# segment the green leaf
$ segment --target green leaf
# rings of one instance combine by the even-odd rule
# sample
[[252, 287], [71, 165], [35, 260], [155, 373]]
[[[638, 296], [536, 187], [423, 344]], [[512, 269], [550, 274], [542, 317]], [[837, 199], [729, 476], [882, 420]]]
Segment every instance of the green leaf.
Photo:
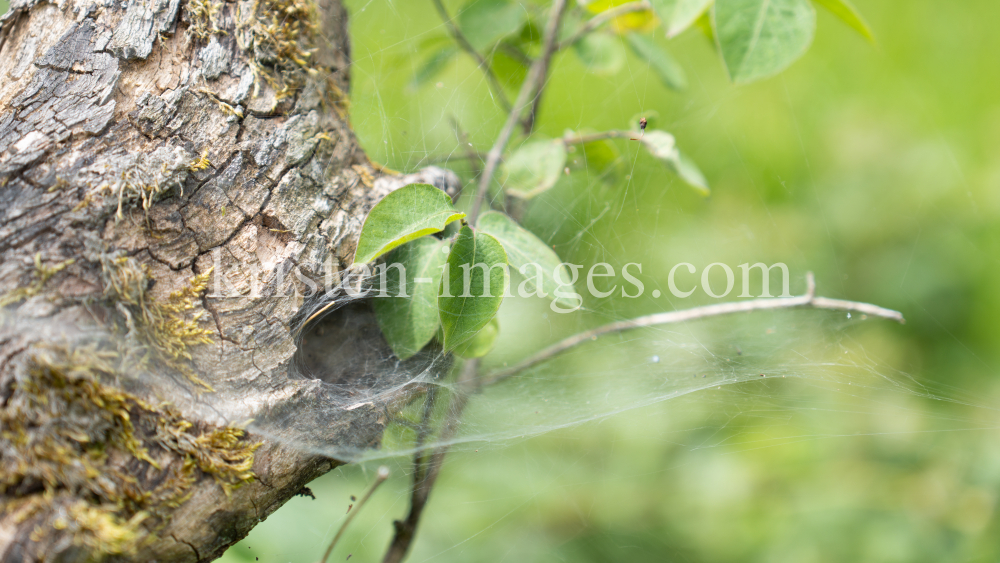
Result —
[[711, 5], [713, 0], [675, 0], [672, 4], [669, 14], [664, 17], [663, 13], [661, 16], [667, 26], [667, 36], [671, 38], [675, 37], [693, 25], [708, 9]]
[[455, 210], [449, 196], [439, 189], [429, 184], [410, 184], [391, 193], [376, 204], [369, 213], [365, 220], [354, 257], [354, 264], [367, 263], [405, 243], [425, 235], [441, 231], [450, 223], [466, 216]]
[[422, 237], [399, 247], [387, 255], [383, 286], [374, 299], [373, 306], [377, 321], [386, 339], [396, 356], [405, 361], [418, 352], [433, 338], [439, 327], [439, 314], [437, 301], [442, 275], [442, 269], [447, 259], [445, 242], [432, 237]]
[[868, 24], [858, 10], [853, 6], [849, 0], [812, 0], [817, 4], [825, 8], [872, 43], [876, 43], [874, 35]]
[[645, 132], [641, 134], [641, 140], [643, 144], [652, 155], [657, 158], [663, 160], [668, 161], [676, 159], [679, 152], [677, 149], [674, 136], [669, 133], [658, 130], [652, 130], [647, 128]]
[[[527, 268], [525, 273], [530, 276], [523, 283], [530, 294], [539, 288], [547, 298], [571, 306], [575, 305], [575, 301], [556, 297], [555, 292], [561, 288], [566, 289], [566, 285], [559, 282], [555, 276], [557, 271], [560, 280], [572, 280], [571, 273], [551, 247], [503, 213], [490, 211], [480, 216], [477, 225], [480, 231], [493, 236], [502, 244], [511, 266], [518, 270], [531, 263], [535, 266]], [[570, 284], [571, 293], [575, 293], [575, 288]]]
[[[612, 184], [617, 182], [624, 170], [623, 161], [620, 151], [613, 141], [607, 140], [602, 140], [580, 144], [577, 149], [584, 159], [584, 167], [590, 176]], [[638, 131], [638, 124], [635, 129]]]
[[709, 195], [709, 188], [707, 180], [694, 162], [680, 152], [676, 145], [673, 135], [663, 131], [647, 129], [640, 139], [651, 155], [661, 160], [683, 180], [704, 195]]
[[[517, 46], [523, 51], [528, 51], [535, 47], [540, 46], [543, 38], [544, 32], [543, 26], [529, 15], [526, 22], [518, 34], [511, 38], [509, 42]], [[563, 25], [568, 25], [568, 18], [564, 16]]]
[[457, 48], [452, 45], [447, 45], [432, 53], [428, 57], [421, 65], [414, 74], [411, 81], [410, 87], [415, 88], [419, 87], [431, 80], [441, 72], [448, 64], [457, 52]]
[[452, 247], [448, 259], [448, 278], [442, 280], [438, 301], [445, 349], [452, 350], [473, 337], [494, 317], [500, 306], [509, 284], [509, 275], [506, 268], [507, 256], [502, 245], [491, 235], [475, 231], [464, 225]]
[[711, 10], [704, 13], [695, 21], [694, 25], [710, 42], [714, 44], [716, 43], [715, 34], [713, 27], [712, 18], [710, 14]]
[[[626, 34], [636, 32], [644, 33], [652, 31], [660, 23], [654, 11], [647, 9], [639, 11], [625, 13], [614, 18], [609, 26], [611, 30], [619, 34]], [[618, 5], [623, 4], [628, 2], [620, 2]]]
[[677, 158], [668, 162], [668, 166], [683, 180], [689, 185], [695, 188], [702, 195], [707, 197], [710, 193], [710, 189], [706, 178], [694, 162], [683, 153], [678, 151]]
[[625, 57], [617, 39], [604, 33], [591, 33], [584, 36], [573, 45], [576, 54], [590, 72], [600, 75], [611, 75], [617, 73], [625, 63]]
[[520, 5], [504, 0], [473, 0], [464, 6], [458, 16], [458, 25], [470, 43], [477, 51], [482, 52], [488, 50], [499, 41], [504, 38], [520, 31], [528, 16], [526, 10]]
[[532, 198], [554, 186], [565, 166], [566, 156], [565, 146], [561, 140], [536, 140], [525, 143], [515, 151], [505, 163], [506, 176], [505, 185], [505, 190], [513, 195], [526, 199]]
[[493, 348], [499, 333], [499, 322], [495, 316], [489, 323], [474, 336], [464, 343], [457, 346], [454, 350], [454, 354], [460, 357], [468, 359], [482, 357], [488, 354]]
[[628, 41], [634, 53], [647, 62], [665, 86], [674, 90], [684, 90], [687, 86], [686, 76], [683, 69], [677, 61], [664, 49], [649, 37], [636, 34], [628, 34]]
[[786, 68], [803, 54], [812, 40], [815, 28], [815, 10], [809, 0], [716, 0], [712, 13], [717, 42], [730, 77], [734, 82], [745, 83], [771, 76]]

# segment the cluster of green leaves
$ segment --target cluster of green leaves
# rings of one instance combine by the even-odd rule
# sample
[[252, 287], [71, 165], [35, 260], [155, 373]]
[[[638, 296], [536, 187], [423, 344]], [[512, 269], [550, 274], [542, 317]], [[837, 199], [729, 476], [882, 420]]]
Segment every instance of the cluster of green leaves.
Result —
[[[384, 256], [386, 262], [381, 265], [378, 292], [373, 301], [378, 323], [395, 354], [402, 359], [410, 358], [436, 337], [446, 350], [467, 358], [483, 356], [491, 350], [499, 329], [495, 316], [509, 287], [511, 268], [526, 273], [530, 264], [534, 271], [522, 284], [526, 292], [558, 300], [557, 289], [571, 287], [569, 271], [552, 249], [505, 214], [493, 210], [482, 214], [474, 228], [464, 221], [465, 214], [455, 209], [449, 196], [432, 185], [410, 184], [388, 195], [371, 210], [365, 221], [354, 258], [354, 264], [365, 264]], [[457, 232], [445, 232], [457, 221], [461, 221]]]
[[[509, 266], [519, 270], [533, 263], [536, 277], [525, 281], [540, 294], [558, 300], [557, 292], [570, 278], [556, 253], [507, 215], [491, 211], [482, 215], [475, 226], [466, 223], [447, 195], [430, 185], [413, 184], [392, 193], [374, 207], [365, 222], [354, 262], [363, 265], [385, 255], [388, 266], [383, 275], [381, 293], [374, 305], [379, 324], [393, 350], [402, 360], [412, 356], [436, 337], [447, 351], [466, 357], [479, 357], [489, 352], [498, 331], [495, 315], [509, 286]], [[621, 45], [626, 44], [671, 89], [683, 89], [687, 82], [683, 68], [665, 49], [654, 32], [662, 28], [670, 39], [690, 28], [698, 28], [715, 43], [731, 79], [743, 83], [773, 75], [790, 65], [811, 43], [815, 27], [814, 2], [825, 7], [871, 40], [872, 32], [848, 0], [579, 0], [560, 26], [557, 48], [569, 47], [591, 72], [611, 75], [622, 68], [626, 55]], [[580, 149], [590, 172], [615, 182], [622, 155], [613, 139], [639, 140], [649, 154], [662, 162], [688, 184], [707, 195], [709, 184], [695, 164], [678, 149], [674, 136], [655, 127], [655, 112], [633, 118], [628, 131], [568, 132], [559, 140], [530, 136], [503, 159], [503, 188], [506, 196], [528, 200], [552, 188], [567, 168], [568, 152]], [[533, 63], [541, 54], [541, 31], [548, 15], [548, 2], [501, 0], [470, 0], [461, 8], [453, 25], [461, 46], [485, 62], [503, 88], [520, 87]], [[421, 47], [428, 55], [412, 80], [416, 86], [433, 79], [461, 50], [450, 38], [442, 35], [426, 38]], [[461, 227], [444, 233], [453, 222], [461, 220]]]
[[[688, 83], [683, 69], [661, 43], [693, 27], [699, 29], [714, 42], [733, 81], [747, 82], [770, 76], [787, 67], [804, 52], [812, 40], [815, 26], [814, 2], [826, 8], [871, 40], [871, 30], [848, 0], [578, 0], [560, 26], [559, 48], [571, 46], [578, 59], [594, 74], [614, 74], [623, 67], [626, 56], [623, 45], [627, 45], [669, 89], [683, 89]], [[529, 200], [554, 186], [571, 160], [566, 153], [580, 150], [589, 173], [614, 184], [621, 175], [621, 152], [612, 139], [631, 136], [688, 184], [707, 195], [709, 184], [692, 160], [683, 154], [670, 133], [655, 128], [655, 112], [646, 112], [651, 126], [640, 136], [637, 115], [631, 125], [632, 136], [625, 132], [570, 132], [560, 140], [531, 137], [504, 158], [503, 183], [508, 195]], [[541, 48], [541, 32], [548, 14], [548, 2], [504, 0], [469, 0], [458, 10], [455, 24], [470, 46], [490, 65], [490, 70], [505, 87], [518, 87]], [[443, 34], [423, 42], [430, 52], [413, 80], [418, 85], [431, 79], [461, 50]]]
[[[804, 53], [813, 39], [816, 17], [814, 4], [825, 8], [870, 41], [875, 41], [870, 28], [849, 0], [624, 0], [578, 0], [578, 7], [569, 13], [560, 31], [562, 43], [572, 42], [573, 51], [588, 70], [597, 74], [612, 75], [623, 69], [626, 56], [624, 45], [643, 61], [665, 86], [677, 90], [685, 89], [687, 82], [684, 69], [661, 43], [693, 28], [701, 30], [716, 46], [730, 78], [737, 83], [750, 82], [771, 76], [786, 68]], [[510, 0], [470, 0], [457, 11], [457, 25], [473, 48], [484, 55], [502, 84], [516, 89], [527, 74], [527, 68], [540, 49], [541, 32], [547, 12], [547, 3]], [[460, 51], [448, 37], [442, 34], [426, 39], [421, 46], [426, 58], [414, 76], [414, 85], [418, 86], [434, 78]], [[589, 20], [612, 10], [622, 11], [625, 5], [632, 8], [611, 19], [609, 26], [586, 33], [578, 33]]]

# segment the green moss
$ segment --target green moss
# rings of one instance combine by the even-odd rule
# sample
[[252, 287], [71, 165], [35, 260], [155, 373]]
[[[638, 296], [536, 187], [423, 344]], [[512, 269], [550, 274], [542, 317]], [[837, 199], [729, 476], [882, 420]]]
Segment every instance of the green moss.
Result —
[[33, 280], [28, 286], [16, 288], [4, 295], [0, 297], [0, 308], [7, 306], [32, 297], [39, 294], [48, 280], [67, 267], [75, 262], [75, 259], [70, 259], [51, 266], [42, 263], [41, 258], [41, 254], [37, 253], [34, 258]]
[[211, 269], [202, 274], [194, 276], [182, 290], [172, 293], [166, 301], [156, 301], [149, 293], [151, 279], [147, 268], [132, 257], [104, 255], [101, 257], [102, 275], [105, 286], [105, 298], [114, 303], [116, 308], [124, 317], [124, 330], [132, 343], [127, 355], [139, 366], [147, 366], [151, 362], [157, 362], [179, 371], [204, 390], [211, 391], [211, 387], [197, 376], [187, 363], [192, 359], [189, 349], [194, 345], [211, 343], [212, 331], [199, 325], [203, 312], [191, 314], [200, 295], [207, 287]]
[[239, 45], [252, 54], [250, 64], [256, 78], [264, 80], [275, 89], [279, 100], [290, 96], [305, 83], [305, 75], [317, 72], [310, 65], [313, 49], [313, 43], [318, 26], [317, 8], [311, 0], [256, 0], [251, 17], [239, 25], [245, 32], [237, 36], [249, 38], [249, 43]]
[[208, 427], [191, 423], [167, 405], [151, 406], [137, 397], [107, 383], [119, 373], [122, 359], [117, 352], [93, 346], [35, 348], [0, 412], [0, 492], [5, 500], [0, 510], [21, 522], [37, 521], [32, 539], [45, 544], [47, 534], [67, 534], [96, 561], [109, 554], [133, 554], [169, 521], [170, 510], [188, 500], [198, 480], [209, 475], [227, 491], [253, 479], [252, 465], [257, 443], [246, 441], [243, 429]]
[[188, 33], [200, 39], [205, 40], [216, 34], [225, 34], [225, 32], [218, 27], [217, 17], [218, 13], [222, 6], [222, 1], [204, 0], [188, 0], [185, 4], [184, 8], [189, 24]]
[[127, 520], [120, 518], [115, 511], [105, 507], [91, 505], [85, 501], [79, 501], [69, 506], [69, 518], [56, 520], [52, 525], [56, 530], [69, 528], [73, 530], [74, 543], [87, 548], [89, 552], [97, 555], [95, 559], [105, 555], [134, 554], [145, 536], [141, 527], [142, 522], [148, 517], [145, 513], [137, 513]]
[[199, 171], [204, 170], [212, 166], [212, 165], [208, 158], [208, 149], [206, 148], [199, 157], [195, 159], [188, 164], [188, 169], [191, 171]]

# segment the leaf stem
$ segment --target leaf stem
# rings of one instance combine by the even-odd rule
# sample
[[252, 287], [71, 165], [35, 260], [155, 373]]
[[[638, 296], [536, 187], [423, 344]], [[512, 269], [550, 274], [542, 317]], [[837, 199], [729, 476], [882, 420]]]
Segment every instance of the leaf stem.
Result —
[[889, 319], [904, 323], [905, 320], [900, 312], [865, 303], [819, 297], [815, 295], [815, 279], [810, 271], [807, 275], [807, 292], [802, 296], [779, 298], [766, 298], [730, 303], [725, 303], [650, 315], [628, 320], [611, 323], [574, 335], [546, 348], [514, 366], [497, 371], [483, 378], [483, 387], [497, 383], [582, 344], [603, 335], [632, 329], [685, 322], [712, 317], [752, 311], [805, 307], [820, 309], [852, 311], [867, 315]]
[[508, 118], [498, 138], [487, 154], [486, 162], [468, 218], [469, 224], [474, 224], [480, 212], [503, 152], [510, 140], [515, 128], [537, 89], [544, 80], [547, 72], [550, 60], [557, 47], [557, 37], [560, 24], [567, 7], [567, 0], [554, 0], [544, 34], [542, 55], [534, 62], [525, 81], [522, 85]]

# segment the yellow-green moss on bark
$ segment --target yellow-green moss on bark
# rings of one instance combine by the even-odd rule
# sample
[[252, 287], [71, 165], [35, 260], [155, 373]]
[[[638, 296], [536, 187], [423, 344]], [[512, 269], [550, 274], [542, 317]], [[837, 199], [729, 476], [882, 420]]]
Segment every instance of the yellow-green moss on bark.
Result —
[[204, 312], [190, 313], [195, 307], [195, 302], [206, 289], [211, 270], [194, 276], [184, 288], [171, 294], [166, 301], [157, 301], [148, 293], [152, 282], [148, 268], [133, 258], [122, 255], [103, 254], [99, 257], [105, 289], [104, 297], [122, 315], [124, 324], [119, 329], [127, 338], [127, 357], [135, 362], [137, 367], [144, 368], [153, 363], [164, 365], [181, 373], [203, 390], [211, 391], [211, 387], [200, 379], [187, 364], [191, 359], [189, 348], [194, 345], [211, 343], [211, 330], [200, 326], [199, 322]]
[[25, 286], [16, 288], [12, 290], [0, 297], [0, 308], [4, 307], [35, 296], [41, 292], [47, 282], [56, 274], [75, 262], [75, 259], [70, 259], [53, 265], [43, 264], [40, 253], [36, 253], [34, 260], [33, 278], [31, 283]]
[[37, 519], [30, 539], [41, 544], [54, 542], [54, 536], [71, 539], [74, 545], [86, 551], [88, 560], [98, 560], [107, 555], [132, 554], [168, 522], [171, 509], [186, 501], [198, 481], [210, 477], [227, 491], [253, 479], [253, 458], [259, 443], [248, 441], [242, 429], [213, 427], [188, 421], [168, 405], [151, 405], [134, 395], [107, 384], [121, 369], [119, 353], [93, 345], [74, 347], [40, 347], [33, 350], [10, 389], [4, 391], [0, 419], [0, 495], [7, 501], [0, 509], [2, 516], [13, 515], [22, 523]]

